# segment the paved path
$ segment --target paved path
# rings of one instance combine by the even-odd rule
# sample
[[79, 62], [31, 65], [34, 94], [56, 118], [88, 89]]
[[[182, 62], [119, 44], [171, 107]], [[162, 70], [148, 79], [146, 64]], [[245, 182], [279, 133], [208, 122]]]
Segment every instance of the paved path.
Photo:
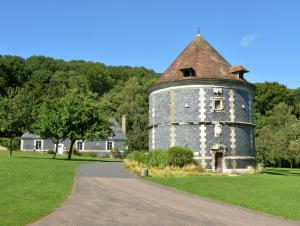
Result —
[[148, 182], [137, 178], [123, 169], [120, 163], [92, 163], [82, 165], [78, 168], [76, 180], [73, 192], [65, 203], [51, 214], [34, 223], [33, 226], [43, 226], [47, 225], [56, 226], [83, 225], [81, 226], [98, 225], [183, 225], [216, 226], [285, 226], [300, 225], [299, 223], [240, 208], [209, 200], [205, 198], [201, 198]]

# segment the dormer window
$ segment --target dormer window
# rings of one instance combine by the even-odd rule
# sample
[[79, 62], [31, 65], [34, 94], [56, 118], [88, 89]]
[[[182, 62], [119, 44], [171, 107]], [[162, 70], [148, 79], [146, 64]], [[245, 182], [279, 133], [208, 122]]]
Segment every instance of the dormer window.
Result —
[[234, 66], [230, 68], [230, 72], [238, 78], [240, 79], [244, 79], [244, 73], [250, 72], [248, 70], [241, 65], [237, 65], [239, 66]]
[[181, 73], [182, 71], [183, 77], [195, 77], [196, 75], [195, 70], [192, 68], [183, 68], [185, 69], [180, 69]]

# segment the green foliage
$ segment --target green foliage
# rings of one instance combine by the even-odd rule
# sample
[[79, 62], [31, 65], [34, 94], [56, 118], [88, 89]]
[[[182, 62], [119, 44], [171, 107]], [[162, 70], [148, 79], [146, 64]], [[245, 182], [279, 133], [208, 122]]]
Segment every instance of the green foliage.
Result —
[[[148, 141], [148, 98], [147, 89], [154, 83], [158, 76], [154, 71], [142, 67], [114, 66], [107, 66], [101, 63], [88, 62], [82, 61], [65, 61], [42, 56], [34, 56], [24, 59], [20, 57], [10, 56], [0, 56], [0, 99], [2, 106], [8, 106], [3, 115], [0, 111], [0, 121], [7, 121], [13, 123], [8, 119], [8, 113], [15, 122], [11, 128], [17, 128], [13, 131], [5, 125], [1, 125], [0, 136], [6, 136], [14, 134], [14, 137], [19, 137], [24, 131], [34, 132], [44, 137], [51, 137], [55, 143], [63, 139], [65, 133], [59, 130], [66, 127], [67, 119], [61, 115], [67, 112], [65, 107], [60, 107], [64, 100], [67, 104], [67, 98], [70, 99], [69, 103], [79, 96], [87, 96], [88, 100], [93, 94], [98, 98], [92, 97], [96, 102], [100, 102], [99, 112], [104, 112], [111, 117], [115, 117], [118, 121], [123, 113], [127, 115], [127, 127], [128, 145], [131, 150], [136, 150], [147, 149]], [[26, 108], [25, 104], [34, 96], [37, 97], [38, 101], [33, 101]], [[72, 126], [81, 116], [82, 113], [75, 115], [73, 123], [68, 123]], [[16, 111], [18, 104], [13, 104], [9, 106], [11, 102], [16, 102], [18, 98], [20, 112]], [[22, 122], [17, 123], [17, 118], [24, 118], [24, 124], [16, 126]], [[27, 117], [19, 117], [24, 111], [28, 111]], [[11, 98], [22, 89], [22, 95], [17, 95], [15, 99]], [[76, 105], [83, 105], [75, 101], [72, 112]], [[91, 137], [93, 131], [90, 131], [88, 137]], [[75, 94], [73, 99], [69, 96]], [[76, 135], [82, 136], [81, 132]], [[4, 101], [7, 105], [3, 105]], [[31, 125], [35, 125], [33, 129]], [[83, 136], [86, 137], [87, 133]]]
[[299, 137], [295, 140], [290, 141], [289, 145], [287, 149], [287, 153], [286, 157], [290, 164], [291, 169], [293, 166], [293, 161], [296, 161], [294, 162], [299, 163], [300, 161], [300, 137]]
[[66, 124], [67, 122], [65, 119], [64, 104], [62, 100], [58, 98], [52, 99], [47, 98], [42, 105], [38, 114], [38, 116], [34, 125], [34, 132], [43, 138], [50, 138], [55, 145], [56, 143], [56, 148], [54, 158], [55, 158], [57, 152], [58, 146], [59, 142], [60, 143], [67, 138], [69, 131], [66, 129], [68, 128]]
[[82, 153], [79, 151], [78, 150], [76, 147], [73, 147], [73, 154], [77, 156], [82, 156]]
[[149, 160], [149, 156], [147, 152], [144, 152], [134, 151], [130, 153], [129, 153], [126, 158], [132, 161], [134, 160], [140, 163], [147, 165]]
[[147, 89], [155, 82], [155, 77], [145, 78], [131, 77], [123, 84], [118, 85], [103, 97], [102, 101], [104, 106], [110, 113], [115, 115], [118, 120], [124, 113], [126, 116], [126, 122], [128, 142], [128, 147], [130, 151], [148, 149], [148, 94]]
[[9, 151], [10, 149], [10, 157], [12, 157], [12, 152], [14, 148], [14, 139], [21, 136], [25, 131], [31, 131], [35, 118], [36, 111], [35, 106], [38, 102], [39, 98], [35, 95], [37, 94], [33, 92], [28, 93], [27, 89], [18, 88], [14, 89], [7, 89], [7, 96], [0, 98], [0, 133], [1, 137], [9, 138], [10, 140]]
[[[10, 143], [10, 139], [8, 138], [0, 138], [0, 146], [1, 146], [5, 147], [9, 149], [11, 144]], [[20, 138], [15, 138], [13, 141], [12, 146], [13, 144], [13, 150], [18, 150], [20, 147]]]
[[294, 96], [294, 104], [300, 104], [300, 86], [299, 88], [292, 90], [292, 92]]
[[116, 158], [122, 157], [121, 156], [121, 155], [120, 151], [116, 148], [114, 148], [116, 147], [112, 148], [111, 153], [111, 157]]
[[154, 167], [161, 166], [165, 166], [170, 165], [168, 166], [182, 167], [189, 164], [193, 162], [193, 153], [190, 149], [183, 147], [173, 147], [166, 150], [154, 150], [148, 153], [149, 152], [142, 152], [136, 151], [132, 152], [127, 155], [127, 159], [133, 161], [133, 160], [148, 166]]
[[192, 163], [193, 159], [193, 152], [189, 148], [177, 146], [176, 146], [169, 148], [167, 151], [167, 163], [172, 166], [182, 167], [188, 164]]
[[14, 56], [0, 56], [0, 94], [7, 94], [8, 89], [11, 87], [15, 88], [16, 87], [21, 86], [23, 82], [24, 82], [28, 79], [29, 75], [29, 71], [28, 70], [27, 71], [25, 66], [26, 64], [25, 60], [20, 57]]
[[280, 103], [284, 103], [288, 105], [292, 105], [294, 97], [292, 93], [287, 87], [276, 82], [267, 82], [263, 83], [256, 83], [256, 90], [254, 100], [255, 108], [256, 112], [261, 114], [263, 115], [267, 113], [268, 111], [272, 110], [274, 106]]
[[292, 113], [292, 107], [288, 106], [284, 103], [280, 103], [274, 107], [272, 111], [268, 112], [267, 116], [265, 119], [265, 125], [260, 129], [259, 134], [256, 140], [257, 158], [258, 162], [264, 163], [265, 165], [280, 166], [283, 160], [285, 160], [291, 163], [293, 161], [298, 157], [290, 154], [289, 147], [293, 141], [297, 140], [300, 136], [300, 122]]
[[103, 109], [97, 98], [97, 95], [90, 92], [86, 93], [74, 89], [69, 91], [61, 100], [63, 104], [63, 118], [66, 131], [71, 142], [68, 159], [71, 159], [73, 145], [76, 140], [91, 140], [95, 138], [107, 138], [110, 134], [110, 128], [109, 117]]
[[47, 153], [50, 154], [54, 154], [55, 153], [54, 150], [48, 150]]
[[15, 89], [8, 89], [8, 95], [0, 98], [0, 131], [7, 134], [9, 138], [18, 136], [22, 135], [26, 131], [31, 130], [32, 123], [34, 120], [34, 114], [35, 112], [34, 108], [38, 101], [33, 92], [29, 93], [24, 89], [19, 88]]
[[168, 159], [167, 152], [162, 150], [154, 150], [150, 152], [149, 153], [149, 158], [147, 164], [148, 165], [153, 167], [162, 166], [166, 166], [168, 161]]
[[94, 152], [76, 152], [81, 154], [78, 155], [82, 156], [89, 157], [97, 157], [97, 154]]

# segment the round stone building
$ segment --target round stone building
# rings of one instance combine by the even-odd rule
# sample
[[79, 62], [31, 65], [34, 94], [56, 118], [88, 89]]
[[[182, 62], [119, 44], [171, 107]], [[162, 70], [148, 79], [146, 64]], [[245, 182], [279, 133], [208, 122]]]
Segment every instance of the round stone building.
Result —
[[249, 72], [242, 66], [231, 66], [203, 37], [198, 34], [164, 73], [160, 79], [149, 89], [149, 145], [150, 151], [156, 149], [165, 149], [174, 146], [183, 146], [188, 147], [193, 150], [195, 159], [200, 160], [203, 167], [213, 171], [233, 173], [237, 172], [245, 172], [249, 166], [255, 166], [255, 152], [253, 114], [253, 97], [255, 86], [245, 80], [244, 73]]

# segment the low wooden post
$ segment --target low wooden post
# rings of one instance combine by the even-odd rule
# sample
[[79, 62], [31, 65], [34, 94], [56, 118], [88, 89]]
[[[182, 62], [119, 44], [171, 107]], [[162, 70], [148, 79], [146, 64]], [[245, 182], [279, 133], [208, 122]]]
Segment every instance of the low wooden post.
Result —
[[142, 178], [143, 177], [148, 176], [148, 169], [146, 168], [142, 168], [141, 173]]

